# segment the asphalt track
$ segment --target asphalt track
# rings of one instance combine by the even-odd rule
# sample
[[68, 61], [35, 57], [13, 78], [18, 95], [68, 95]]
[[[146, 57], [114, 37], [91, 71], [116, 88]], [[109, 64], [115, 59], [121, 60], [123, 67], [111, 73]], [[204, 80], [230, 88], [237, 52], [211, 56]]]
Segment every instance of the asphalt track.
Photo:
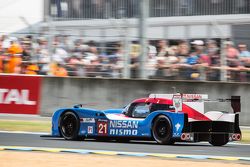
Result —
[[59, 138], [48, 138], [50, 137], [41, 138], [39, 134], [32, 134], [12, 133], [8, 133], [0, 132], [0, 146], [16, 146], [39, 147], [64, 148], [75, 149], [100, 150], [118, 151], [131, 152], [157, 153], [176, 154], [184, 154], [207, 155], [221, 156], [244, 157], [250, 157], [250, 144], [227, 144], [226, 146], [218, 147], [212, 146], [206, 143], [177, 143], [174, 145], [159, 145], [152, 141], [132, 141], [128, 143], [120, 143], [113, 141], [108, 141], [104, 142], [94, 140], [74, 141], [67, 141], [63, 139]]

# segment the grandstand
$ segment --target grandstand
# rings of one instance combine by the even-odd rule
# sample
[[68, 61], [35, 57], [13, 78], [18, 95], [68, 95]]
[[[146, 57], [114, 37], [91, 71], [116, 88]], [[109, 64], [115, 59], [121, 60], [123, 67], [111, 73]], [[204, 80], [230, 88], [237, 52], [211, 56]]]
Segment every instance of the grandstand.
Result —
[[[136, 78], [141, 77], [140, 72], [144, 71], [147, 78], [201, 80], [232, 81], [249, 81], [250, 54], [248, 50], [250, 45], [250, 1], [244, 0], [128, 0], [44, 0], [43, 11], [43, 21], [29, 24], [27, 20], [28, 16], [18, 16], [21, 21], [26, 24], [26, 29], [13, 31], [7, 36], [1, 37], [1, 42], [8, 45], [2, 48], [2, 63], [0, 62], [1, 71], [7, 73], [11, 71], [17, 73], [64, 76], [75, 76], [125, 78]], [[16, 64], [16, 58], [13, 65], [8, 64], [11, 60], [9, 55], [11, 51], [14, 56], [22, 55]], [[13, 53], [13, 47], [20, 44], [20, 53]], [[149, 45], [140, 45], [141, 39], [145, 40]], [[143, 19], [141, 13], [145, 14]], [[14, 69], [8, 70], [10, 66]], [[143, 4], [148, 1], [148, 5]]]

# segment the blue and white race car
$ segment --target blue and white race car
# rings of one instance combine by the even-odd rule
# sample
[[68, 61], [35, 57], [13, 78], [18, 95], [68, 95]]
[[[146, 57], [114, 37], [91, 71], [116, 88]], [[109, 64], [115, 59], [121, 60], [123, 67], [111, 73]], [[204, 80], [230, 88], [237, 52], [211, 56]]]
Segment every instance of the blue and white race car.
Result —
[[128, 141], [132, 139], [153, 140], [160, 144], [172, 144], [177, 141], [186, 141], [193, 142], [206, 141], [215, 146], [219, 146], [224, 145], [230, 141], [237, 141], [241, 139], [241, 132], [239, 126], [240, 98], [239, 96], [232, 96], [231, 99], [221, 99], [218, 101], [231, 101], [231, 105], [234, 113], [227, 113], [220, 111], [214, 111], [204, 112], [204, 101], [209, 101], [206, 95], [192, 94], [153, 94], [148, 97], [135, 100], [124, 108], [120, 109], [99, 110], [83, 108], [82, 105], [77, 105], [72, 108], [65, 108], [57, 110], [53, 115], [52, 120], [52, 136], [65, 138], [67, 140], [76, 140], [88, 138], [103, 139], [108, 139], [124, 141]]

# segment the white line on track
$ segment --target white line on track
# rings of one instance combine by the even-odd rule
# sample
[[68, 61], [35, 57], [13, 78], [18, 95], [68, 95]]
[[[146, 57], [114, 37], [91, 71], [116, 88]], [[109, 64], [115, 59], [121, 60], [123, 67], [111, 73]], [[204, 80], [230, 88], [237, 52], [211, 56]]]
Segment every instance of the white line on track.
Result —
[[42, 135], [48, 135], [51, 133], [41, 132], [34, 132], [20, 131], [0, 131], [0, 133], [6, 133], [19, 134], [29, 134]]

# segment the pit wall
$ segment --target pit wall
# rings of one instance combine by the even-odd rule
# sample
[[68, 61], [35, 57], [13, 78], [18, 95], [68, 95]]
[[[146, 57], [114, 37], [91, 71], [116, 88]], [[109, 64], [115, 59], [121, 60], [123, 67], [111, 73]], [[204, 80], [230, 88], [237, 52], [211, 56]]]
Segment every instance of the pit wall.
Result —
[[[209, 98], [213, 99], [222, 98], [228, 98], [232, 95], [237, 95], [241, 96], [241, 104], [240, 125], [246, 125], [250, 126], [250, 113], [247, 108], [250, 108], [250, 84], [246, 83], [233, 83], [211, 82], [187, 81], [176, 81], [154, 80], [143, 80], [121, 79], [84, 78], [66, 78], [42, 77], [41, 90], [40, 115], [45, 116], [51, 116], [58, 108], [71, 107], [76, 104], [83, 104], [84, 107], [89, 108], [103, 109], [114, 108], [120, 108], [131, 102], [133, 100], [137, 98], [146, 97], [152, 93], [174, 93], [173, 87], [175, 87], [178, 92], [187, 93], [191, 93], [208, 94]], [[213, 106], [207, 107], [211, 110], [215, 110], [220, 107], [213, 104]]]

